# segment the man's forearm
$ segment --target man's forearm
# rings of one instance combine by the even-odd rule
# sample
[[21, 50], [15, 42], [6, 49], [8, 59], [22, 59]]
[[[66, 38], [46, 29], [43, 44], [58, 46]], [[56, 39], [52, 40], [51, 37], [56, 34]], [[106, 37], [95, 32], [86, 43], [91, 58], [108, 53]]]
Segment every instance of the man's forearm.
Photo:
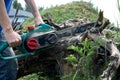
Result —
[[39, 23], [43, 23], [43, 21], [40, 14], [39, 13], [39, 12], [34, 0], [25, 0], [25, 1], [30, 8], [33, 15], [35, 19], [39, 18]]
[[5, 6], [4, 0], [0, 0], [0, 24], [2, 27], [4, 31], [8, 31], [13, 30], [8, 16], [7, 13]]

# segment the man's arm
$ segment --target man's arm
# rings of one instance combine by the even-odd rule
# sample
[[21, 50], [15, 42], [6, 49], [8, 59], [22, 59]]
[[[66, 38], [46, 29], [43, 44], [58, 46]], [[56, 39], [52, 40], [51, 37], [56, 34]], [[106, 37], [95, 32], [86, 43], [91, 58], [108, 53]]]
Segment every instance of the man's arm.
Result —
[[17, 46], [21, 44], [21, 36], [20, 38], [19, 34], [16, 33], [13, 29], [8, 16], [5, 6], [4, 0], [0, 0], [0, 25], [2, 26], [6, 40], [8, 41], [9, 46], [13, 47]]
[[40, 25], [38, 24], [43, 23], [43, 21], [38, 9], [36, 5], [34, 0], [25, 0], [25, 1], [31, 10], [32, 13], [34, 17], [35, 23], [35, 25]]

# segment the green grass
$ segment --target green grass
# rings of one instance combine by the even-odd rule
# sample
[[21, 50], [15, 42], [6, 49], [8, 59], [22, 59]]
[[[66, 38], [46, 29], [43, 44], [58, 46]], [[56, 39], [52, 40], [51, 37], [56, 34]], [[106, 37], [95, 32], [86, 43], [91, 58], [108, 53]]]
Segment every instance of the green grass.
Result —
[[[63, 5], [53, 7], [46, 9], [45, 9], [41, 11], [40, 12], [44, 20], [45, 17], [43, 16], [49, 13], [51, 14], [52, 18], [55, 23], [59, 23], [58, 24], [70, 19], [78, 18], [82, 18], [86, 17], [88, 20], [92, 21], [96, 21], [97, 17], [98, 19], [98, 14], [97, 10], [94, 9], [92, 4], [90, 3], [85, 2], [81, 1], [77, 1], [79, 2], [74, 2]], [[29, 18], [24, 24], [23, 26], [24, 26], [23, 32], [24, 31], [25, 31], [27, 27], [27, 26], [32, 25], [34, 25], [34, 21], [33, 18]]]
[[92, 21], [96, 20], [97, 16], [96, 13], [97, 15], [97, 11], [93, 9], [91, 4], [89, 3], [83, 2], [79, 1], [81, 2], [75, 2], [69, 3], [65, 5], [58, 6], [51, 8], [45, 10], [41, 12], [43, 16], [44, 15], [48, 13], [50, 13], [51, 14], [54, 21], [54, 22], [59, 23], [61, 23], [69, 19], [77, 18], [81, 18], [86, 17], [91, 21]]
[[16, 80], [50, 80], [48, 78], [44, 76], [44, 77], [41, 76], [42, 72], [37, 73], [39, 74], [34, 73], [26, 76], [24, 76]]
[[25, 76], [21, 78], [17, 79], [20, 80], [38, 80], [38, 75], [36, 74], [30, 74], [32, 75]]

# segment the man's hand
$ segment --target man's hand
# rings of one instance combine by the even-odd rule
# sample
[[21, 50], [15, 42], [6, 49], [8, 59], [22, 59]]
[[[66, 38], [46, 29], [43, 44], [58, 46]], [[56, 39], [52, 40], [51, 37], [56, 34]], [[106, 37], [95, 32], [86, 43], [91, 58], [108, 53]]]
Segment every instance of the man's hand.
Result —
[[38, 9], [36, 5], [35, 0], [25, 0], [25, 1], [31, 10], [32, 13], [34, 17], [35, 25], [36, 26], [42, 24], [40, 23], [44, 23]]
[[12, 47], [20, 46], [22, 41], [21, 42], [21, 37], [20, 36], [17, 32], [13, 31], [5, 31], [4, 33], [5, 37], [8, 42], [9, 46]]
[[39, 17], [36, 17], [34, 18], [35, 24], [36, 27], [42, 23], [44, 23], [41, 19], [41, 17], [37, 16]]

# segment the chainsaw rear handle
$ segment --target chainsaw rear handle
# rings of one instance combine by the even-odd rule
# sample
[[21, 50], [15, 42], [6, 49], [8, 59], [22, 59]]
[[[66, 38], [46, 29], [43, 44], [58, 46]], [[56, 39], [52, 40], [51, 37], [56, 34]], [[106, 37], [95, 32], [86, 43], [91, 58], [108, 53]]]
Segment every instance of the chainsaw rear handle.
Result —
[[9, 60], [17, 58], [19, 58], [31, 55], [34, 53], [32, 52], [30, 53], [20, 54], [18, 55], [5, 57], [0, 54], [0, 58], [3, 60]]
[[[27, 56], [32, 54], [32, 51], [31, 53], [29, 52], [30, 53], [21, 54], [13, 56], [11, 56], [5, 57], [1, 55], [3, 54], [0, 54], [0, 58], [4, 60], [8, 60], [18, 58]], [[5, 41], [5, 43], [4, 41], [0, 47], [0, 52], [4, 51], [8, 46], [9, 48], [9, 45], [7, 41]], [[23, 42], [23, 35], [21, 35], [21, 38]], [[22, 44], [21, 43], [21, 45], [22, 45]]]
[[[0, 52], [4, 51], [8, 46], [9, 48], [9, 45], [7, 41], [3, 42], [0, 46]], [[23, 36], [21, 34], [21, 38], [23, 42]]]

